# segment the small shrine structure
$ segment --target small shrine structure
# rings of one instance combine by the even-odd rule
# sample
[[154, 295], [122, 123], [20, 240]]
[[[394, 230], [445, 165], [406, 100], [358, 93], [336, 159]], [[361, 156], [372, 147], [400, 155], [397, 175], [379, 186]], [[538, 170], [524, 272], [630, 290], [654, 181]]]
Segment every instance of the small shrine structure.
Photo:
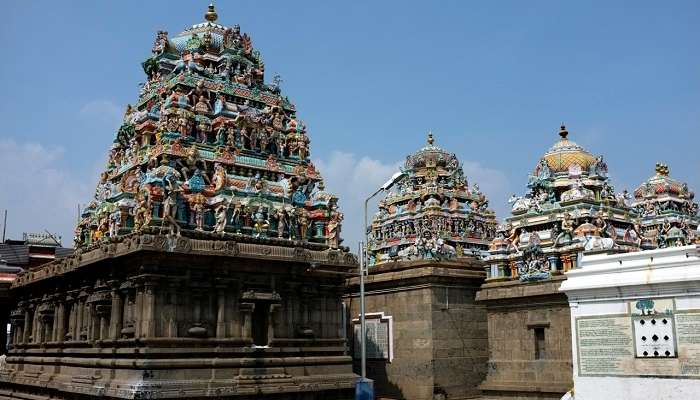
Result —
[[489, 367], [486, 379], [481, 386], [484, 393], [499, 399], [521, 398], [526, 395], [535, 399], [558, 399], [572, 387], [572, 372], [570, 342], [570, 313], [566, 297], [557, 290], [564, 279], [563, 272], [577, 268], [579, 256], [584, 252], [625, 252], [638, 250], [642, 236], [627, 192], [616, 193], [608, 176], [608, 168], [602, 156], [595, 156], [570, 139], [568, 130], [562, 125], [559, 132], [560, 138], [539, 160], [529, 177], [525, 196], [511, 196], [512, 214], [499, 229], [496, 238], [492, 241], [486, 268], [487, 278], [476, 298], [487, 307], [489, 326]]
[[698, 216], [698, 203], [694, 202], [694, 192], [688, 187], [687, 183], [670, 178], [668, 165], [661, 163], [656, 163], [655, 174], [646, 180], [633, 191], [634, 197], [631, 205], [635, 208], [641, 219], [641, 246], [645, 249], [662, 248], [687, 245], [697, 243], [699, 239], [697, 230], [700, 223]]

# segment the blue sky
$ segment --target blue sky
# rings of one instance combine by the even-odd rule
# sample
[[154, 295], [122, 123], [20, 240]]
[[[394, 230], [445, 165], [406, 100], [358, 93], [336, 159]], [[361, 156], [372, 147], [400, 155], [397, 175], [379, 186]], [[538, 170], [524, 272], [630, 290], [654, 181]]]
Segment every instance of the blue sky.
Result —
[[[607, 160], [616, 189], [632, 188], [652, 174], [655, 161], [668, 162], [672, 175], [700, 189], [698, 146], [700, 142], [700, 58], [697, 45], [700, 34], [700, 1], [615, 1], [489, 1], [406, 1], [298, 2], [218, 1], [219, 23], [242, 25], [264, 57], [269, 81], [274, 73], [282, 74], [284, 91], [296, 104], [301, 118], [309, 125], [313, 156], [332, 189], [339, 193], [346, 220], [344, 237], [350, 246], [360, 238], [361, 198], [386, 179], [406, 155], [424, 144], [427, 130], [433, 129], [437, 144], [456, 153], [463, 162], [468, 177], [486, 192], [500, 217], [506, 216], [508, 194], [523, 193], [527, 173], [556, 138], [559, 123], [566, 122], [571, 138]], [[23, 231], [51, 230], [64, 236], [64, 244], [70, 244], [77, 203], [87, 203], [126, 104], [134, 102], [144, 76], [139, 63], [147, 57], [157, 30], [164, 29], [172, 35], [201, 20], [208, 1], [103, 1], [4, 1], [0, 5], [4, 21], [0, 26], [0, 78], [3, 90], [0, 99], [0, 207], [9, 209], [8, 237], [19, 237]]]

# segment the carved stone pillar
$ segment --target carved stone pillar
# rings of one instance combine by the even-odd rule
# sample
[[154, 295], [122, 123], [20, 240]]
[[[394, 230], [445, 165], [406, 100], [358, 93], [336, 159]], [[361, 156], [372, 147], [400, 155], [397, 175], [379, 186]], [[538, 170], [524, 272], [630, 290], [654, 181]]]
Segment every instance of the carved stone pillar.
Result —
[[242, 325], [241, 326], [241, 336], [244, 340], [248, 340], [252, 339], [252, 315], [255, 307], [255, 303], [249, 302], [241, 302], [239, 307], [241, 314]]
[[66, 328], [66, 305], [64, 300], [58, 302], [56, 315], [56, 319], [54, 325], [54, 329], [55, 333], [53, 341], [57, 342], [63, 342], [65, 338]]
[[108, 319], [111, 313], [111, 305], [105, 304], [95, 304], [95, 310], [97, 326], [95, 327], [95, 331], [94, 333], [97, 340], [104, 340], [110, 337], [109, 334], [109, 328]]
[[23, 332], [22, 343], [29, 343], [31, 335], [31, 330], [33, 322], [33, 314], [31, 310], [32, 306], [29, 303], [25, 309], [25, 314]]
[[64, 337], [64, 340], [68, 341], [75, 340], [74, 331], [75, 333], [76, 315], [77, 308], [76, 305], [76, 301], [75, 292], [71, 290], [68, 294], [65, 299], [65, 307], [68, 311], [68, 313]]
[[223, 287], [219, 287], [217, 294], [217, 315], [216, 338], [226, 338], [226, 315], [225, 311], [226, 305], [226, 293]]
[[151, 338], [156, 336], [156, 331], [155, 310], [156, 306], [155, 295], [155, 282], [150, 281], [145, 284], [144, 296], [142, 308], [144, 317], [143, 318], [143, 330], [142, 332], [143, 336]]
[[114, 281], [115, 282], [111, 282], [112, 289], [111, 294], [111, 311], [109, 331], [109, 338], [116, 341], [120, 337], [122, 328], [123, 308], [123, 304], [122, 295], [119, 290], [118, 282]]
[[278, 303], [274, 303], [269, 305], [268, 330], [268, 343], [272, 341], [275, 336], [275, 331], [274, 327], [276, 319], [279, 314], [279, 310], [281, 309], [281, 305]]
[[133, 308], [134, 330], [135, 328], [134, 336], [137, 338], [142, 336], [143, 328], [142, 324], [143, 318], [143, 309], [144, 289], [144, 285], [141, 283], [137, 283], [135, 290], [135, 303]]

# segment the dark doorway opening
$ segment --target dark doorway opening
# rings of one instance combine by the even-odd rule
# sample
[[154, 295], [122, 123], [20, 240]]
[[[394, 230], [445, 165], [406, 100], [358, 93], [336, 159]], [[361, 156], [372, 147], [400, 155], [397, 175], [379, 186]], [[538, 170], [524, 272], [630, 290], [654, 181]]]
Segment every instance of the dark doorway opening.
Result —
[[267, 346], [269, 343], [269, 317], [270, 303], [258, 301], [255, 305], [252, 318], [252, 336], [254, 345], [261, 346]]

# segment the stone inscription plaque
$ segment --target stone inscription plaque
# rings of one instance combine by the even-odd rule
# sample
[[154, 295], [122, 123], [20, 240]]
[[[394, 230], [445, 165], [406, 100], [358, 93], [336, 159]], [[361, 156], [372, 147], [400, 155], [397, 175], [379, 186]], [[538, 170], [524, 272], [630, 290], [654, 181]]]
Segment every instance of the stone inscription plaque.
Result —
[[625, 363], [633, 357], [632, 340], [632, 328], [630, 319], [626, 317], [602, 317], [598, 318], [577, 318], [577, 332], [579, 359], [579, 375], [603, 375], [616, 374], [625, 368]]
[[[640, 318], [635, 311], [625, 315], [611, 315], [595, 317], [580, 317], [576, 319], [576, 338], [578, 357], [578, 376], [635, 376], [678, 377], [700, 379], [700, 310], [671, 311], [669, 314], [666, 308], [663, 314], [672, 319], [677, 353], [670, 357], [658, 358], [639, 357], [636, 353], [635, 344], [635, 329], [634, 324]], [[629, 309], [633, 310], [634, 302]]]

